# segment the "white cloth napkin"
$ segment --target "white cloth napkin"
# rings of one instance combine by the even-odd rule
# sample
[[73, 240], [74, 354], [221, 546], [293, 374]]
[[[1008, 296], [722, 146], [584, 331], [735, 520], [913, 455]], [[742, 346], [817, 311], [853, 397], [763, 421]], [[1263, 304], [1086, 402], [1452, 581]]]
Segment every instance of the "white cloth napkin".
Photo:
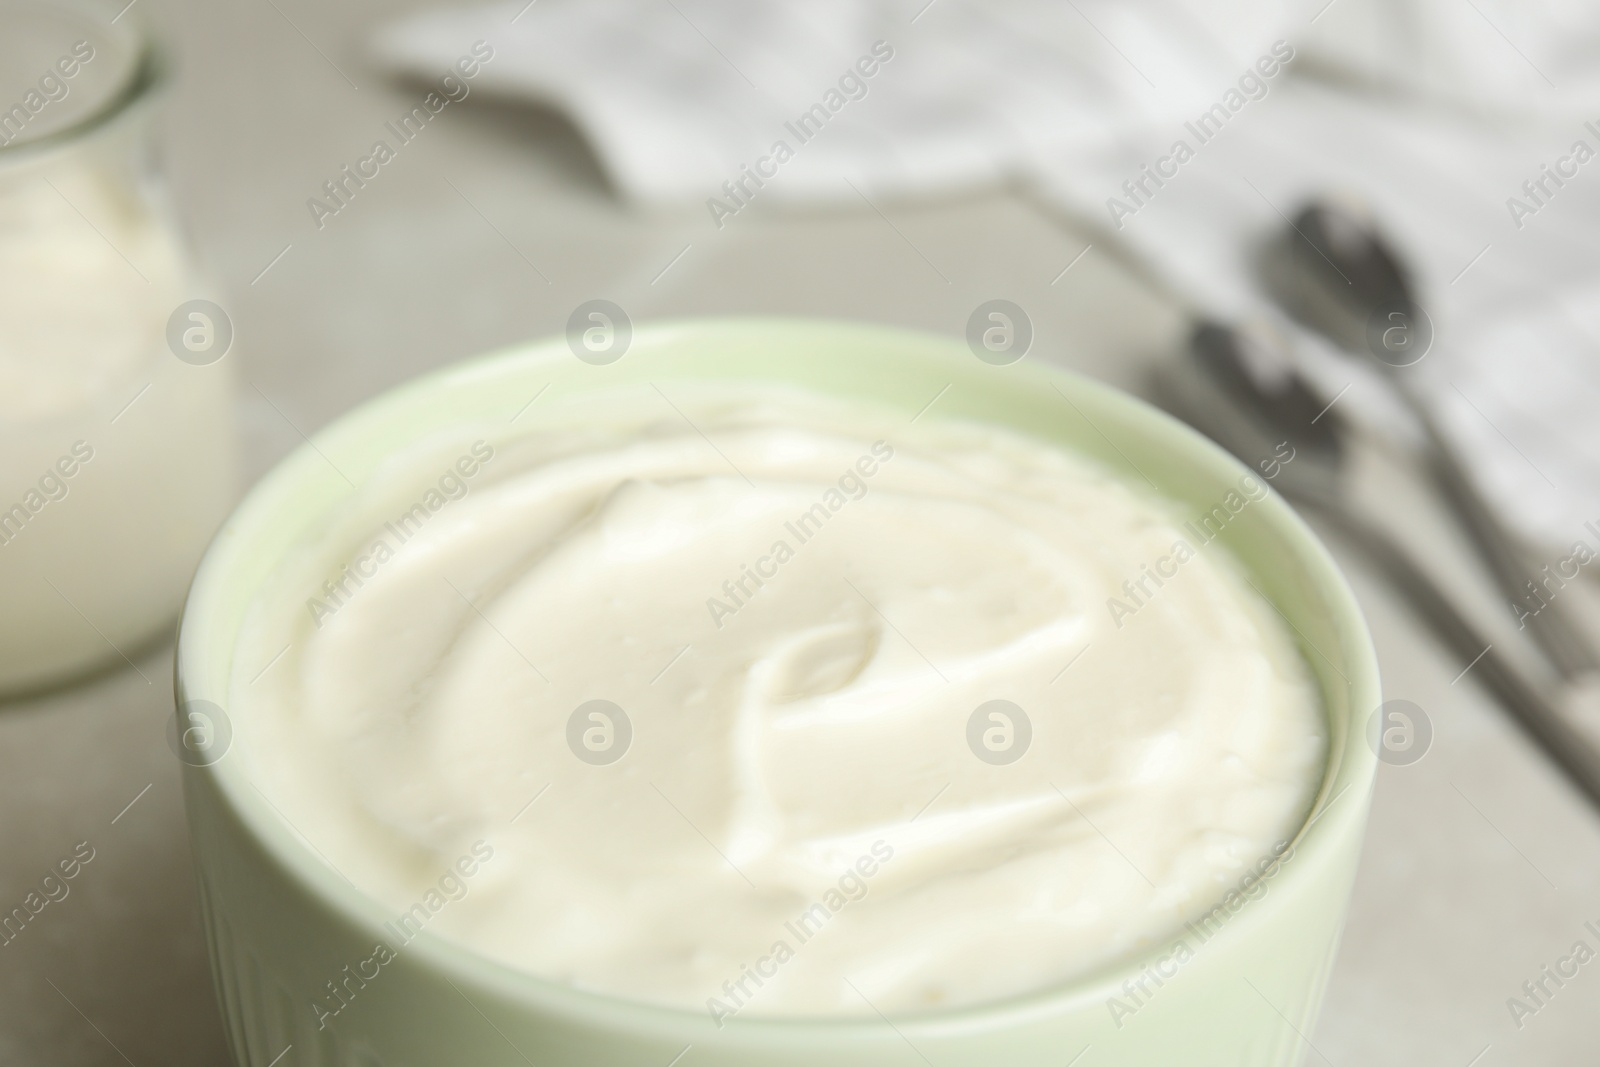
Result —
[[1306, 40], [1308, 58], [1380, 87], [1406, 91], [1511, 118], [1537, 113], [1583, 121], [1600, 107], [1600, 7], [1591, 0], [1340, 0], [1320, 10], [1315, 32]]
[[[1268, 0], [931, 0], [515, 0], [502, 6], [419, 14], [384, 29], [374, 41], [377, 57], [394, 71], [429, 78], [482, 38], [496, 49], [474, 87], [560, 109], [580, 128], [623, 197], [642, 204], [705, 204], [708, 225], [729, 225], [748, 202], [796, 203], [942, 195], [973, 184], [1024, 183], [1044, 202], [1095, 228], [1184, 298], [1218, 317], [1275, 316], [1261, 289], [1255, 252], [1310, 195], [1336, 190], [1361, 198], [1412, 260], [1438, 339], [1417, 372], [1430, 376], [1444, 422], [1520, 532], [1547, 550], [1571, 544], [1600, 513], [1600, 215], [1600, 157], [1557, 186], [1546, 176], [1581, 138], [1600, 155], [1600, 6], [1576, 0], [1315, 0], [1288, 6]], [[1397, 418], [1369, 368], [1302, 336], [1309, 365], [1331, 397], [1382, 426]], [[1134, 200], [1125, 190], [1183, 139], [1194, 152], [1171, 177]], [[1545, 182], [1535, 201], [1523, 182]], [[1537, 212], [1512, 212], [1512, 196]], [[1596, 129], [1582, 125], [1590, 100]]]
[[[1225, 135], [1197, 148], [1196, 155], [1117, 227], [1107, 200], [1132, 201], [1119, 187], [1169, 147], [1172, 137], [1131, 138], [1114, 150], [1042, 167], [1037, 180], [1043, 195], [1078, 217], [1091, 221], [1175, 291], [1221, 318], [1267, 317], [1296, 334], [1306, 368], [1331, 399], [1349, 387], [1341, 410], [1384, 432], [1400, 418], [1370, 361], [1348, 357], [1283, 323], [1263, 296], [1258, 255], [1264, 244], [1284, 234], [1295, 211], [1312, 196], [1332, 192], [1361, 199], [1410, 262], [1436, 333], [1433, 349], [1412, 371], [1424, 377], [1447, 431], [1465, 453], [1490, 497], [1523, 535], [1547, 552], [1582, 537], [1600, 551], [1600, 536], [1584, 532], [1585, 522], [1600, 518], [1600, 246], [1590, 235], [1600, 234], [1600, 135], [1535, 125], [1519, 130], [1491, 126], [1419, 103], [1345, 93], [1315, 83], [1291, 82], [1230, 124]], [[1592, 188], [1579, 175], [1518, 229], [1505, 202], [1544, 160], [1554, 162], [1580, 133], [1597, 150]]]
[[[475, 82], [476, 88], [547, 104], [568, 114], [585, 135], [620, 193], [640, 203], [696, 202], [724, 194], [720, 187], [784, 139], [796, 155], [758, 195], [773, 201], [855, 200], [850, 182], [869, 196], [933, 194], [1014, 176], [1040, 150], [1114, 142], [1129, 125], [1183, 115], [1271, 41], [1278, 18], [1276, 0], [1076, 0], [1069, 4], [1037, 0], [572, 0], [510, 0], [494, 7], [424, 13], [386, 28], [374, 40], [379, 62], [413, 76], [431, 77], [482, 37], [497, 51]], [[820, 104], [826, 109], [825, 132], [802, 143], [794, 133], [799, 117]], [[855, 65], [878, 45], [876, 71], [863, 78]], [[839, 85], [853, 71], [864, 88]]]

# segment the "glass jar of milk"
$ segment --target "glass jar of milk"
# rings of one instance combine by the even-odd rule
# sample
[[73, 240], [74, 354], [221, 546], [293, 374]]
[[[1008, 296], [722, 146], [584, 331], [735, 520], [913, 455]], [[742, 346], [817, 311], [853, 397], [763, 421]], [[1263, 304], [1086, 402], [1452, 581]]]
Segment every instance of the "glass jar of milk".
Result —
[[222, 309], [203, 297], [168, 212], [153, 149], [152, 104], [163, 78], [159, 56], [117, 10], [59, 2], [0, 2], [0, 644], [0, 694], [43, 687], [103, 665], [130, 663], [171, 629], [196, 561], [234, 496], [232, 327]]

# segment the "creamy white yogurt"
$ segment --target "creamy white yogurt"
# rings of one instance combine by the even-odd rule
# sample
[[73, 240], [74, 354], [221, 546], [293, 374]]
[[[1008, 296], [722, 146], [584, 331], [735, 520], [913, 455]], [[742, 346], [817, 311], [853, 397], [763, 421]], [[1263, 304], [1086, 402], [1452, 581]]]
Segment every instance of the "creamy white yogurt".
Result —
[[[268, 797], [329, 863], [395, 912], [394, 951], [421, 926], [525, 971], [590, 989], [730, 1015], [873, 1014], [973, 1003], [1043, 987], [1155, 943], [1204, 911], [1299, 828], [1322, 773], [1327, 731], [1311, 679], [1282, 624], [1219, 546], [1200, 546], [1180, 509], [1082, 458], [990, 426], [907, 416], [794, 393], [679, 386], [563, 405], [544, 400], [537, 428], [486, 430], [399, 456], [276, 574], [257, 599], [239, 646], [230, 706], [237, 750]], [[1113, 609], [1160, 559], [1161, 584], [1145, 579], [1134, 612]], [[440, 877], [471, 854], [472, 877]]]
[[137, 654], [141, 645], [172, 624], [199, 555], [233, 500], [235, 488], [232, 364], [189, 365], [168, 349], [167, 320], [191, 293], [192, 279], [179, 237], [145, 199], [125, 142], [108, 133], [92, 143], [13, 160], [0, 153], [0, 605], [0, 692], [58, 681], [99, 662]]

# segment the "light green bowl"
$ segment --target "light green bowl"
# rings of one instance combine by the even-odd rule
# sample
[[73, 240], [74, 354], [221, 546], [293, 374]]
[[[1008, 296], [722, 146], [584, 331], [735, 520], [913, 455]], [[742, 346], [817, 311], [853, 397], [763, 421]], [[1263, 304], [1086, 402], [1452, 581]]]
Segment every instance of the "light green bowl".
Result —
[[[1222, 539], [1293, 628], [1322, 693], [1329, 724], [1329, 758], [1312, 813], [1293, 842], [1293, 855], [1203, 943], [1186, 929], [1142, 958], [1124, 960], [1068, 984], [977, 1007], [892, 1018], [734, 1019], [718, 1030], [706, 1012], [665, 1008], [584, 992], [513, 970], [423, 931], [323, 1029], [312, 1002], [347, 965], [369, 958], [394, 916], [332, 871], [252, 785], [238, 752], [185, 766], [185, 792], [207, 938], [230, 1042], [240, 1064], [266, 1067], [292, 1045], [282, 1064], [614, 1067], [931, 1064], [940, 1067], [1062, 1067], [1084, 1052], [1083, 1065], [1266, 1067], [1300, 1062], [1332, 964], [1363, 836], [1377, 760], [1365, 741], [1364, 721], [1381, 699], [1367, 628], [1340, 572], [1301, 520], [1274, 493], [1227, 524]], [[226, 524], [201, 564], [183, 618], [176, 667], [179, 707], [202, 700], [226, 707], [237, 637], [248, 606], [268, 575], [342, 501], [389, 455], [430, 434], [507, 421], [547, 384], [553, 396], [632, 383], [701, 380], [783, 383], [903, 409], [909, 417], [940, 395], [929, 416], [989, 420], [1091, 456], [1134, 480], [1148, 479], [1197, 516], [1237, 486], [1246, 469], [1187, 427], [1117, 390], [1034, 362], [989, 366], [949, 339], [880, 327], [812, 320], [736, 319], [671, 322], [639, 329], [623, 359], [602, 367], [580, 362], [561, 337], [454, 366], [390, 392], [338, 420], [265, 477]], [[1179, 967], [1168, 954], [1181, 938], [1193, 955]]]

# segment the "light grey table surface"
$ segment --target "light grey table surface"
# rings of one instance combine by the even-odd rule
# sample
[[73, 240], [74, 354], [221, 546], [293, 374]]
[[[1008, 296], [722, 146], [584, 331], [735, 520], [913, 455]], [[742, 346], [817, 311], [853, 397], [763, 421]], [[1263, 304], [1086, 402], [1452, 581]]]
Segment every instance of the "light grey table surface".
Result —
[[[1096, 249], [1061, 274], [1087, 244], [1006, 193], [797, 216], [753, 207], [719, 232], [702, 210], [642, 216], [616, 201], [577, 133], [555, 119], [474, 100], [448, 111], [320, 232], [304, 203], [420, 94], [382, 79], [360, 57], [361, 32], [397, 9], [379, 2], [140, 0], [134, 10], [176, 46], [182, 69], [165, 117], [167, 161], [178, 209], [236, 324], [247, 476], [251, 480], [310, 433], [356, 403], [427, 369], [504, 344], [559, 331], [576, 304], [599, 295], [619, 302], [636, 321], [678, 314], [789, 313], [873, 320], [958, 335], [976, 304], [999, 296], [1021, 303], [1036, 324], [1035, 355], [1140, 392], [1183, 335], [1184, 321]], [[1600, 948], [1583, 921], [1600, 922], [1600, 822], [1484, 696], [1377, 582], [1337, 546], [1370, 616], [1390, 693], [1426, 708], [1437, 735], [1419, 764], [1381, 769], [1369, 836], [1341, 954], [1305, 1062], [1344, 1065], [1579, 1065], [1600, 1056], [1600, 962], [1587, 966], [1519, 1029], [1505, 1001], [1581, 938]], [[0, 904], [10, 907], [81, 840], [96, 854], [71, 891], [0, 952], [0, 1065], [191, 1065], [228, 1063], [201, 937], [176, 764], [163, 738], [171, 701], [169, 646], [65, 691], [0, 706]], [[1412, 530], [1430, 530], [1428, 503], [1405, 483], [1381, 492], [1391, 517]], [[1453, 582], [1477, 582], [1465, 564], [1447, 567]], [[1441, 535], [1435, 557], [1454, 559]]]

